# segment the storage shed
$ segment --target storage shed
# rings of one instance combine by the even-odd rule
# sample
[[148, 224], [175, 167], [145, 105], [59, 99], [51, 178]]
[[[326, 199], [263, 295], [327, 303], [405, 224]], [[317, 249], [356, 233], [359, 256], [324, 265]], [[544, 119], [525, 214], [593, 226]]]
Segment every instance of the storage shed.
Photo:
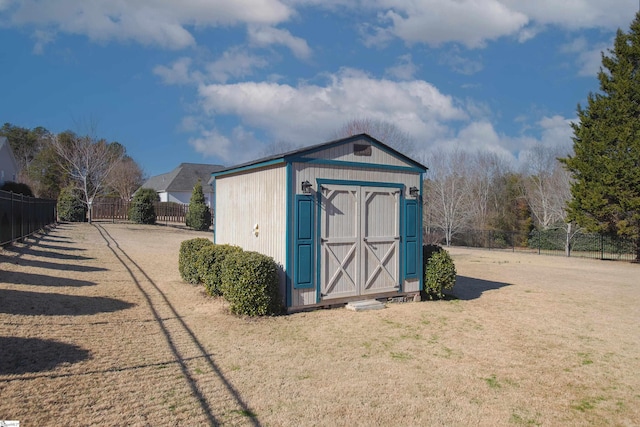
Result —
[[420, 291], [423, 285], [422, 262], [422, 181], [426, 167], [366, 134], [361, 134], [257, 160], [213, 173], [215, 189], [215, 242], [235, 245], [273, 257], [280, 266], [280, 291], [289, 310], [347, 302], [353, 300], [402, 296]]

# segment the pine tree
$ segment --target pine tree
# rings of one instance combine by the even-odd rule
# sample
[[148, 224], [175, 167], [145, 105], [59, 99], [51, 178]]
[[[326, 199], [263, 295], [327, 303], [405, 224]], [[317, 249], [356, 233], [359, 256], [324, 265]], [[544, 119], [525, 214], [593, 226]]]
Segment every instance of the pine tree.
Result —
[[202, 186], [200, 181], [198, 181], [193, 189], [186, 218], [186, 225], [195, 230], [202, 230], [200, 231], [208, 230], [211, 224], [211, 214], [209, 209], [206, 205]]
[[600, 83], [600, 93], [589, 93], [586, 109], [578, 105], [578, 122], [572, 124], [574, 133], [573, 140], [574, 155], [560, 160], [564, 163], [574, 179], [571, 190], [572, 198], [568, 205], [569, 220], [574, 220], [589, 231], [617, 235], [632, 238], [636, 243], [636, 259], [640, 261], [640, 11], [631, 25], [629, 33], [618, 30], [613, 48], [608, 51], [608, 55], [602, 53], [602, 66], [598, 76]]

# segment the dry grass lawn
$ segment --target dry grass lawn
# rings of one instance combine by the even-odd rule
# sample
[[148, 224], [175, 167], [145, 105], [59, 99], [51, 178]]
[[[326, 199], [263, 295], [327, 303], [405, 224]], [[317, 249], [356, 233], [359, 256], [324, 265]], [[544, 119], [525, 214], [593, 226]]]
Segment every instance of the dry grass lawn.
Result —
[[179, 242], [205, 234], [165, 227], [99, 223], [90, 224], [63, 224], [36, 239], [4, 249], [0, 254], [0, 419], [20, 420], [23, 426], [68, 425], [266, 425], [406, 425], [474, 425], [623, 426], [640, 425], [640, 265], [490, 251], [451, 249], [459, 275], [453, 298], [444, 301], [392, 304], [383, 310], [356, 313], [343, 309], [321, 310], [272, 318], [248, 319], [228, 315], [223, 301], [206, 297], [202, 288], [184, 284], [177, 269]]

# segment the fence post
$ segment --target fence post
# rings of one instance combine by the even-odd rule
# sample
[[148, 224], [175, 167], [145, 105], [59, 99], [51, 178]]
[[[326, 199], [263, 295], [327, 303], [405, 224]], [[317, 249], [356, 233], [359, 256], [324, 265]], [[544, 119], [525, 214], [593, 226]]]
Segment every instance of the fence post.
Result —
[[20, 214], [21, 212], [20, 219], [20, 237], [19, 241], [20, 243], [24, 242], [24, 234], [25, 236], [24, 229], [24, 197], [21, 193], [20, 196]]
[[538, 237], [537, 239], [538, 243], [538, 255], [541, 255], [541, 234], [539, 229], [536, 230]]
[[601, 256], [600, 260], [604, 260], [604, 235], [602, 232], [600, 235], [600, 240]]

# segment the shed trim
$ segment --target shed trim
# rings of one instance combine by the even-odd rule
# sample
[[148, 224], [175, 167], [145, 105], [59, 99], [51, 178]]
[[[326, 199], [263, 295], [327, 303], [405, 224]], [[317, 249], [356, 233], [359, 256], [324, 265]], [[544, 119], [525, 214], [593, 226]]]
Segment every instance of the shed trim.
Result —
[[274, 159], [268, 160], [261, 162], [232, 168], [217, 172], [212, 173], [212, 177], [216, 178], [240, 172], [242, 172], [274, 165], [281, 164], [285, 162], [285, 158], [278, 158]]
[[285, 300], [287, 308], [292, 306], [292, 279], [291, 275], [292, 263], [292, 247], [293, 243], [291, 237], [290, 231], [292, 222], [293, 208], [292, 191], [293, 169], [291, 163], [286, 163], [286, 205], [285, 209], [286, 213], [287, 224], [290, 225], [286, 227], [285, 236], [286, 241], [285, 244]]
[[294, 163], [303, 163], [318, 164], [351, 168], [368, 168], [385, 170], [396, 171], [421, 173], [424, 169], [412, 166], [404, 166], [381, 164], [375, 163], [334, 160], [321, 159], [305, 157], [294, 157], [287, 159]]

